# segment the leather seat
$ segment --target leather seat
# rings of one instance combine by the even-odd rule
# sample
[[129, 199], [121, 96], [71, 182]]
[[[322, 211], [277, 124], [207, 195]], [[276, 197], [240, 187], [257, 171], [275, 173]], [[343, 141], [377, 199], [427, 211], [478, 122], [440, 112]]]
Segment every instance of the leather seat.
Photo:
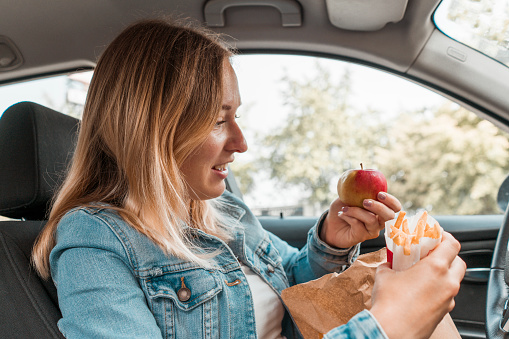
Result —
[[56, 325], [61, 316], [58, 306], [56, 289], [51, 280], [47, 281], [41, 280], [29, 262], [34, 241], [45, 223], [49, 205], [56, 188], [60, 185], [73, 152], [77, 138], [78, 120], [34, 103], [22, 102], [9, 107], [0, 118], [0, 216], [16, 219], [12, 220], [0, 221], [0, 326], [2, 338], [63, 338]]

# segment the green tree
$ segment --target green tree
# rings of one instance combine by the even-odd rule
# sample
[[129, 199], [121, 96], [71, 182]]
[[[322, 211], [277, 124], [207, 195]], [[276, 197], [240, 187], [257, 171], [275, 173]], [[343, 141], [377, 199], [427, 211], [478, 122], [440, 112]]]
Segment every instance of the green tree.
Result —
[[452, 103], [448, 103], [433, 111], [413, 112], [400, 117], [389, 132], [389, 145], [385, 148], [377, 148], [376, 152], [379, 156], [381, 169], [388, 177], [389, 191], [400, 199], [406, 210], [425, 208], [436, 214], [484, 214], [499, 213], [496, 203], [496, 191], [509, 170], [509, 144], [507, 136], [489, 122], [481, 119], [474, 114]]
[[362, 161], [366, 168], [379, 168], [388, 178], [388, 191], [398, 197], [407, 211], [425, 208], [434, 214], [456, 214], [461, 215], [499, 213], [495, 194], [509, 170], [509, 137], [492, 124], [454, 103], [448, 102], [438, 107], [426, 107], [413, 111], [394, 113], [389, 117], [372, 110], [360, 111], [352, 104], [352, 84], [349, 71], [344, 72], [339, 79], [332, 79], [327, 69], [317, 62], [315, 76], [299, 80], [287, 74], [282, 80], [288, 85], [283, 95], [290, 110], [286, 125], [268, 132], [263, 138], [264, 154], [242, 169], [241, 180], [247, 185], [254, 185], [249, 176], [258, 171], [270, 170], [270, 176], [284, 187], [299, 187], [307, 196], [308, 203], [323, 210], [337, 196], [335, 186], [340, 174], [346, 169], [357, 168]]
[[346, 71], [339, 80], [331, 80], [330, 73], [318, 62], [312, 78], [296, 80], [287, 75], [282, 80], [288, 84], [287, 90], [283, 93], [287, 105], [291, 110], [286, 126], [270, 133], [264, 140], [265, 146], [271, 149], [270, 154], [261, 161], [266, 167], [271, 169], [271, 178], [277, 178], [282, 186], [297, 185], [309, 194], [308, 202], [312, 204], [318, 203], [322, 209], [327, 206], [337, 194], [331, 186], [345, 169], [359, 166], [359, 162], [369, 162], [375, 156], [370, 147], [376, 138], [373, 128], [366, 127], [365, 119], [371, 120], [366, 116], [374, 112], [365, 112], [363, 116], [350, 105], [351, 91], [350, 72]]

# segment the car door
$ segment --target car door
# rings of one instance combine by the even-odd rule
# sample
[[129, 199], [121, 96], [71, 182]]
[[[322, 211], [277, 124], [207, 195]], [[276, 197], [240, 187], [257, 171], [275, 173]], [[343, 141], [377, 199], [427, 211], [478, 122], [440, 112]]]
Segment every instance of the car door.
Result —
[[[244, 108], [239, 110], [239, 121], [251, 146], [250, 155], [241, 155], [232, 166], [241, 193], [265, 228], [299, 249], [305, 244], [307, 233], [330, 202], [337, 196], [335, 185], [341, 172], [349, 168], [357, 168], [362, 161], [383, 171], [388, 179], [388, 191], [399, 197], [405, 211], [414, 212], [422, 208], [434, 216], [443, 228], [460, 241], [462, 248], [460, 254], [468, 268], [451, 315], [463, 338], [484, 338], [486, 290], [489, 268], [497, 235], [503, 216], [496, 202], [498, 188], [504, 178], [508, 164], [497, 157], [507, 154], [507, 135], [490, 123], [479, 118], [475, 114], [431, 91], [389, 74], [336, 60], [293, 56], [251, 55], [240, 57], [235, 61]], [[378, 238], [364, 242], [361, 247], [361, 254], [384, 248], [385, 242], [382, 233]], [[252, 71], [254, 65], [258, 66], [256, 75]], [[442, 146], [456, 142], [464, 144]]]

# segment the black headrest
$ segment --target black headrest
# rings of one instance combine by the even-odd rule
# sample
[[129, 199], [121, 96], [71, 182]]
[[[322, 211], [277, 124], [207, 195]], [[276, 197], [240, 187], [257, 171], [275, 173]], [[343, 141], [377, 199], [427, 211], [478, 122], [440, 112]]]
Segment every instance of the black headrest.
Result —
[[42, 220], [46, 218], [49, 205], [56, 188], [61, 184], [75, 148], [79, 120], [34, 103], [28, 102], [21, 102], [8, 108], [0, 118], [0, 215], [18, 219], [23, 218], [29, 220]]

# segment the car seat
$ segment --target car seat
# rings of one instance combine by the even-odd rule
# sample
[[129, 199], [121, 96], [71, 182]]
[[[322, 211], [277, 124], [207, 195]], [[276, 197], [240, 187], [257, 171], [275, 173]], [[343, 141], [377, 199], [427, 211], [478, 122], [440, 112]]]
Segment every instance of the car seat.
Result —
[[57, 322], [61, 317], [58, 305], [56, 289], [51, 280], [45, 281], [40, 278], [30, 264], [31, 250], [36, 237], [45, 224], [49, 205], [56, 188], [61, 184], [65, 171], [74, 151], [79, 120], [31, 102], [22, 102], [9, 107], [0, 118], [0, 216], [12, 219], [0, 221], [0, 329], [2, 338], [63, 338], [57, 327]]

